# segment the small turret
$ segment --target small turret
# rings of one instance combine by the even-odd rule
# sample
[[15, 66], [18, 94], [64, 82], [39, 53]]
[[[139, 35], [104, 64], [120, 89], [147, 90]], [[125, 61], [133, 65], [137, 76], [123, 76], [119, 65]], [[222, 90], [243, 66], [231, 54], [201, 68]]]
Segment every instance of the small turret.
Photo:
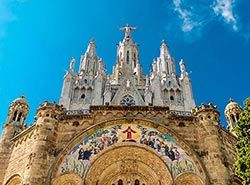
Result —
[[9, 108], [9, 111], [7, 119], [6, 124], [7, 125], [13, 124], [18, 125], [21, 127], [24, 127], [26, 118], [28, 113], [29, 113], [29, 106], [24, 96], [21, 96], [21, 97], [14, 100], [11, 104]]
[[241, 106], [237, 103], [231, 98], [230, 97], [229, 102], [225, 108], [225, 109], [224, 113], [228, 124], [228, 127], [229, 131], [235, 135], [234, 131], [234, 127], [236, 123], [239, 119], [239, 116], [242, 111], [242, 110]]
[[219, 125], [219, 121], [220, 115], [217, 109], [217, 106], [216, 106], [211, 103], [207, 104], [202, 104], [201, 106], [197, 107], [194, 108], [192, 112], [193, 112], [193, 115], [197, 117], [199, 119], [200, 123], [203, 123], [205, 125], [210, 125], [212, 122], [212, 125]]
[[96, 51], [96, 45], [94, 40], [92, 39], [89, 43], [86, 51], [84, 55], [82, 57], [81, 55], [80, 63], [80, 67], [79, 72], [84, 71], [84, 73], [95, 76], [97, 74], [98, 68], [98, 61], [101, 59], [97, 56]]
[[46, 101], [47, 102], [42, 103], [37, 110], [37, 113], [35, 118], [36, 120], [36, 124], [41, 124], [45, 122], [57, 122], [59, 120], [59, 116], [63, 113], [64, 109], [62, 105], [59, 105], [55, 103], [51, 103]]

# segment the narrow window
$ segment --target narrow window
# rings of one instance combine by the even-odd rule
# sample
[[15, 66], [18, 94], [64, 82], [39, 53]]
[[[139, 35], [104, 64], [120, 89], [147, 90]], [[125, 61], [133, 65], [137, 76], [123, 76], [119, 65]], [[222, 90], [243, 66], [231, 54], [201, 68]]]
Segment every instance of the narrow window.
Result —
[[134, 67], [136, 67], [136, 53], [134, 53]]
[[174, 100], [174, 96], [170, 96], [170, 100], [173, 101]]
[[81, 99], [84, 99], [85, 98], [85, 94], [82, 94], [81, 97]]
[[18, 116], [17, 121], [20, 122], [22, 114], [22, 112], [20, 112]]
[[118, 181], [118, 185], [123, 185], [123, 181], [121, 179]]
[[17, 109], [14, 113], [12, 121], [15, 121], [16, 119], [17, 113]]
[[128, 65], [129, 63], [129, 51], [127, 51], [127, 54], [126, 59]]
[[231, 114], [230, 116], [233, 123], [237, 122], [236, 121], [234, 115]]
[[134, 185], [140, 185], [140, 181], [137, 179], [136, 178]]

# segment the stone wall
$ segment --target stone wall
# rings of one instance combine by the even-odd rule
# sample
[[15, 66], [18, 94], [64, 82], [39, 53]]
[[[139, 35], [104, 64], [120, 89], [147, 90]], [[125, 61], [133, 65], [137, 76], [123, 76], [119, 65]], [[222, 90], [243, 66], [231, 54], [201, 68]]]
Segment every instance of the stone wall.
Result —
[[[229, 181], [230, 175], [233, 175], [233, 165], [235, 158], [235, 152], [234, 145], [237, 139], [218, 125], [218, 113], [210, 112], [206, 116], [211, 116], [210, 119], [201, 120], [198, 114], [194, 115], [181, 113], [182, 114], [171, 113], [167, 107], [134, 107], [104, 106], [91, 107], [90, 113], [81, 114], [66, 114], [65, 112], [56, 119], [51, 114], [36, 121], [36, 125], [29, 128], [11, 140], [12, 144], [12, 151], [4, 179], [5, 183], [13, 174], [19, 174], [22, 178], [24, 184], [34, 185], [41, 184], [49, 184], [51, 179], [48, 178], [48, 174], [52, 173], [51, 168], [60, 154], [71, 140], [84, 130], [98, 123], [105, 122], [109, 123], [112, 120], [125, 120], [129, 123], [136, 119], [141, 120], [150, 121], [166, 127], [177, 136], [185, 143], [191, 146], [196, 155], [205, 167], [205, 173], [208, 175], [207, 184], [215, 184], [226, 185]], [[0, 171], [2, 176], [4, 171], [1, 167]]]

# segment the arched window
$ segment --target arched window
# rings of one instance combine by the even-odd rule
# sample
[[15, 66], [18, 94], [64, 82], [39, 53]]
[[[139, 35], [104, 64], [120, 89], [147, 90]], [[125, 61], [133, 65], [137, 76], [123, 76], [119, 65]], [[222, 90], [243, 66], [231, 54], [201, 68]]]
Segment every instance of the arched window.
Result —
[[20, 112], [17, 119], [17, 122], [20, 122], [22, 116], [22, 112]]
[[181, 122], [177, 125], [180, 127], [185, 127], [185, 123]]
[[85, 98], [85, 94], [84, 93], [81, 95], [81, 99], [84, 99]]
[[134, 67], [136, 67], [136, 53], [134, 53]]
[[123, 181], [121, 179], [119, 180], [118, 181], [118, 185], [123, 185]]
[[129, 51], [127, 51], [127, 54], [126, 59], [128, 65], [129, 62]]
[[73, 99], [76, 100], [78, 99], [80, 90], [79, 89], [78, 87], [74, 89]]
[[133, 97], [129, 95], [126, 95], [121, 99], [120, 104], [124, 106], [131, 106], [135, 105], [135, 101]]
[[137, 179], [136, 178], [134, 185], [140, 185], [140, 181]]
[[175, 97], [174, 99], [175, 93], [173, 89], [171, 89], [170, 92], [170, 101], [174, 101]]
[[17, 114], [17, 110], [15, 110], [12, 120], [13, 121], [17, 120], [16, 119]]
[[235, 118], [233, 114], [230, 115], [230, 116], [233, 123], [237, 122], [236, 121]]

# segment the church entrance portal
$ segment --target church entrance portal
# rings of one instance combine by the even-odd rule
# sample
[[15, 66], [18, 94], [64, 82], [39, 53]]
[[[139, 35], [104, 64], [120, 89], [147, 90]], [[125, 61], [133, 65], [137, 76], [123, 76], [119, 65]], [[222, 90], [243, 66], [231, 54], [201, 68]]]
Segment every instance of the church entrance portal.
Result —
[[129, 144], [127, 143], [123, 143], [105, 152], [98, 157], [93, 163], [87, 173], [85, 181], [87, 185], [146, 185], [169, 185], [173, 183], [171, 175], [166, 165], [162, 159], [152, 151], [133, 143]]

